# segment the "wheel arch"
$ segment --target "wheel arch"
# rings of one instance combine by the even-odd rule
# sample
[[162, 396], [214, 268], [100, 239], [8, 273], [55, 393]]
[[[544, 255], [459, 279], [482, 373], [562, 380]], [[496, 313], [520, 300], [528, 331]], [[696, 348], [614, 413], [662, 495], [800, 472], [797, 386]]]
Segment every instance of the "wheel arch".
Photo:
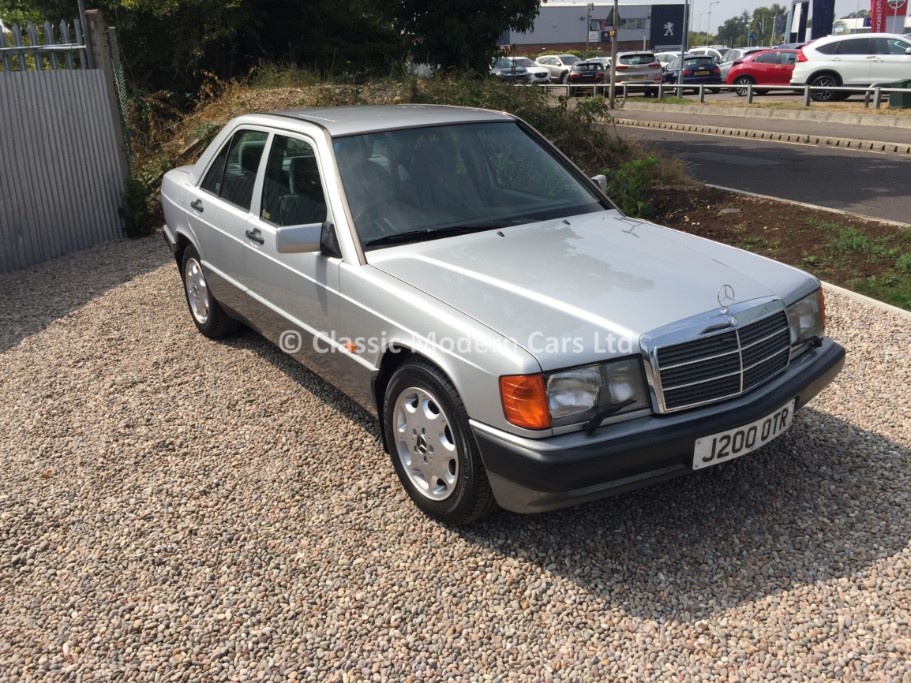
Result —
[[419, 359], [424, 360], [434, 365], [442, 372], [450, 376], [439, 364], [425, 354], [419, 352], [412, 348], [400, 343], [393, 343], [384, 351], [379, 364], [379, 370], [373, 382], [373, 392], [383, 448], [387, 453], [391, 452], [387, 439], [384, 416], [384, 410], [385, 392], [390, 380], [397, 369], [410, 360]]
[[826, 75], [833, 76], [838, 82], [840, 87], [844, 84], [843, 80], [838, 72], [829, 68], [824, 68], [812, 73], [806, 80], [806, 84], [812, 85], [812, 82], [818, 77]]

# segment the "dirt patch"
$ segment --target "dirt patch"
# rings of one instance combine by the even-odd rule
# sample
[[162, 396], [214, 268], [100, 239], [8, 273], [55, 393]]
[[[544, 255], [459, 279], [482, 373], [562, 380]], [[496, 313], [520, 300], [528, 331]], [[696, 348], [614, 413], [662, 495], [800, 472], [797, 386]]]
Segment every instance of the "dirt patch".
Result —
[[911, 226], [903, 227], [800, 206], [795, 204], [737, 194], [715, 188], [697, 187], [662, 187], [653, 190], [650, 198], [655, 212], [651, 218], [658, 223], [745, 249], [803, 268], [826, 280], [867, 294], [911, 310]]

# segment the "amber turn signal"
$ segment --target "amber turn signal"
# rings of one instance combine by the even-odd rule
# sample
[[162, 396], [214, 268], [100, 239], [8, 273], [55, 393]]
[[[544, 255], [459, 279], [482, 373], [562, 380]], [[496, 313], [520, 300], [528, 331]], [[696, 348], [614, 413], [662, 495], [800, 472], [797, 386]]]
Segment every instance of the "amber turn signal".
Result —
[[539, 374], [532, 375], [521, 375], [503, 376], [499, 379], [501, 399], [506, 419], [511, 423], [517, 426], [532, 430], [549, 429], [551, 424], [546, 388], [543, 375]]

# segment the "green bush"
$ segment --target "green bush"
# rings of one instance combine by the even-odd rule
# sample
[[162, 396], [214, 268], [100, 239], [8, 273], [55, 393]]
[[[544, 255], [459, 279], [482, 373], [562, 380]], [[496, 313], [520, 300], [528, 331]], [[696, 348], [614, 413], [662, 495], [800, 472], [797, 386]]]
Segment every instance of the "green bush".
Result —
[[647, 198], [648, 191], [651, 187], [654, 177], [654, 170], [658, 162], [653, 156], [646, 156], [622, 163], [617, 169], [603, 169], [602, 171], [608, 178], [608, 193], [626, 215], [633, 217], [648, 217], [653, 212], [653, 208]]
[[124, 232], [127, 237], [134, 238], [142, 237], [152, 234], [155, 229], [152, 213], [149, 208], [148, 203], [150, 188], [137, 178], [131, 177], [126, 180], [123, 198], [122, 214], [124, 226]]

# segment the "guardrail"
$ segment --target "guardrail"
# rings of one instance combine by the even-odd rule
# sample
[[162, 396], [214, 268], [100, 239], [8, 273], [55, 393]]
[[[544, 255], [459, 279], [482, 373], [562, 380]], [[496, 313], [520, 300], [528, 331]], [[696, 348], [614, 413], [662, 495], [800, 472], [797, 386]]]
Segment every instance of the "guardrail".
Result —
[[[615, 96], [625, 101], [630, 94], [638, 92], [645, 94], [653, 93], [660, 99], [669, 92], [681, 97], [686, 91], [696, 91], [700, 102], [705, 102], [706, 93], [716, 94], [726, 91], [742, 92], [748, 103], [752, 104], [754, 96], [772, 91], [802, 93], [804, 107], [810, 107], [812, 100], [812, 93], [817, 91], [842, 92], [849, 94], [865, 94], [865, 108], [872, 104], [874, 109], [879, 109], [883, 101], [883, 97], [893, 93], [911, 93], [911, 88], [897, 88], [884, 85], [876, 85], [865, 88], [851, 87], [786, 86], [755, 84], [741, 85], [712, 84], [700, 85], [669, 83], [617, 83]], [[610, 84], [544, 84], [539, 86], [551, 93], [568, 96], [577, 96], [593, 94], [609, 96]], [[827, 104], [823, 100], [816, 104]]]

